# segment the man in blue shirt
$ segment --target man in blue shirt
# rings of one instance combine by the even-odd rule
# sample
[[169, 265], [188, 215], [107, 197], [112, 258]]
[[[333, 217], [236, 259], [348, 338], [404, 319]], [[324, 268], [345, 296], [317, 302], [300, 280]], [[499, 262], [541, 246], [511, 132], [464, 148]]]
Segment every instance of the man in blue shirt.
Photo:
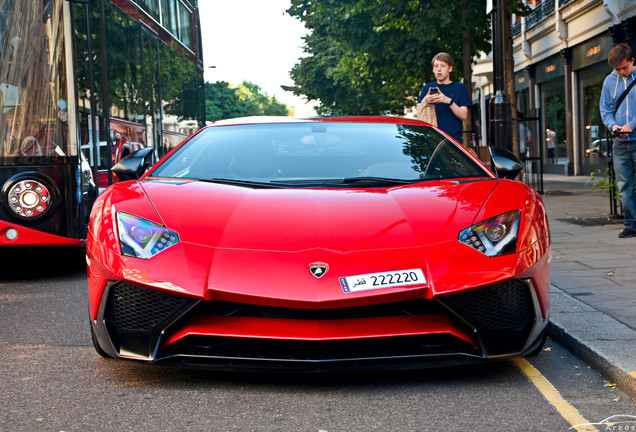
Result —
[[636, 88], [631, 89], [617, 109], [617, 102], [623, 93], [636, 77], [636, 68], [632, 51], [629, 45], [622, 43], [615, 46], [609, 53], [608, 62], [614, 69], [606, 78], [603, 84], [600, 100], [600, 110], [603, 123], [615, 136], [613, 147], [613, 165], [616, 176], [616, 180], [623, 211], [625, 229], [619, 234], [619, 238], [625, 238], [636, 237], [636, 205], [635, 182], [636, 150]]
[[450, 80], [450, 73], [453, 69], [453, 59], [448, 53], [442, 52], [436, 55], [432, 60], [433, 72], [436, 78], [436, 82], [425, 84], [418, 98], [418, 103], [422, 102], [426, 105], [434, 105], [437, 119], [437, 126], [457, 141], [463, 144], [463, 123], [467, 118], [468, 112], [468, 108], [471, 104], [467, 89], [463, 84], [454, 82]]

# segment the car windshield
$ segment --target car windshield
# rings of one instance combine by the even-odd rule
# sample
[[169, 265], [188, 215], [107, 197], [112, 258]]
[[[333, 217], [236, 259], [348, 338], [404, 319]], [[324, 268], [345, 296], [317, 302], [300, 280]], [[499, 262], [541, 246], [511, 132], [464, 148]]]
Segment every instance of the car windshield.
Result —
[[207, 128], [191, 139], [151, 173], [150, 177], [194, 179], [239, 185], [257, 184], [270, 187], [327, 187], [338, 185], [369, 187], [421, 182], [426, 180], [491, 177], [489, 173], [448, 139], [431, 127], [415, 125], [380, 123], [320, 122], [233, 125]]

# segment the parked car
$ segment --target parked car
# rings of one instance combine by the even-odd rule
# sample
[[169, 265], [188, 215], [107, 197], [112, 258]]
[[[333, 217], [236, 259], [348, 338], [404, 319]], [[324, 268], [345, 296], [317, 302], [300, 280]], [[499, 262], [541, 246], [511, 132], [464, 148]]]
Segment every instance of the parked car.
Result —
[[[217, 369], [288, 369], [310, 371], [401, 369], [499, 360], [538, 352], [544, 344], [549, 314], [551, 250], [547, 216], [540, 195], [523, 183], [498, 177], [467, 150], [434, 127], [417, 120], [387, 117], [341, 117], [304, 119], [276, 118], [240, 119], [210, 125], [192, 136], [143, 174], [147, 148], [112, 168], [122, 181], [102, 192], [93, 208], [87, 244], [90, 326], [96, 351], [104, 356], [154, 363]], [[493, 164], [500, 176], [515, 177], [523, 166], [513, 154], [495, 148]]]
[[592, 154], [599, 155], [597, 156], [607, 157], [607, 153], [608, 149], [607, 144], [608, 139], [598, 139], [593, 141], [590, 147], [585, 150], [585, 156], [588, 157]]

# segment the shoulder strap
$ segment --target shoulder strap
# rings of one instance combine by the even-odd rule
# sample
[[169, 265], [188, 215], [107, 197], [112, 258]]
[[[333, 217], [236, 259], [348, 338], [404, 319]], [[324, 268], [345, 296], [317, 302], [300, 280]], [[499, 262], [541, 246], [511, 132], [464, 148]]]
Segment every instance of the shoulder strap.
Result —
[[616, 107], [615, 108], [614, 113], [615, 115], [619, 107], [631, 89], [636, 83], [636, 79], [633, 79], [632, 83], [631, 83], [621, 95], [617, 101]]

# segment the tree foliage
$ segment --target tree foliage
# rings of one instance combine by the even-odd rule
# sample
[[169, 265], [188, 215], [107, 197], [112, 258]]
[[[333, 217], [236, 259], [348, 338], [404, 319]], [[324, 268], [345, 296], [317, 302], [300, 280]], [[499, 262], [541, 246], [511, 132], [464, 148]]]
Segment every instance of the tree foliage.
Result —
[[486, 13], [484, 0], [457, 0], [453, 2], [435, 2], [427, 0], [389, 0], [380, 2], [376, 0], [292, 0], [288, 13], [302, 21], [311, 33], [304, 38], [306, 56], [295, 65], [290, 73], [295, 83], [294, 93], [320, 102], [318, 114], [368, 114], [401, 113], [406, 106], [412, 106], [422, 84], [432, 78], [431, 58], [439, 51], [447, 51], [457, 60], [452, 79], [458, 80], [462, 74], [462, 46], [469, 41], [471, 59], [480, 51], [490, 51], [490, 18]]
[[289, 115], [290, 109], [284, 104], [280, 102], [274, 97], [269, 97], [258, 85], [248, 82], [244, 82], [240, 85], [236, 87], [231, 87], [229, 83], [222, 81], [218, 81], [214, 83], [205, 82], [205, 93], [206, 117], [208, 121], [215, 121], [224, 119], [248, 116], [260, 116], [264, 115], [275, 116], [285, 116]]

